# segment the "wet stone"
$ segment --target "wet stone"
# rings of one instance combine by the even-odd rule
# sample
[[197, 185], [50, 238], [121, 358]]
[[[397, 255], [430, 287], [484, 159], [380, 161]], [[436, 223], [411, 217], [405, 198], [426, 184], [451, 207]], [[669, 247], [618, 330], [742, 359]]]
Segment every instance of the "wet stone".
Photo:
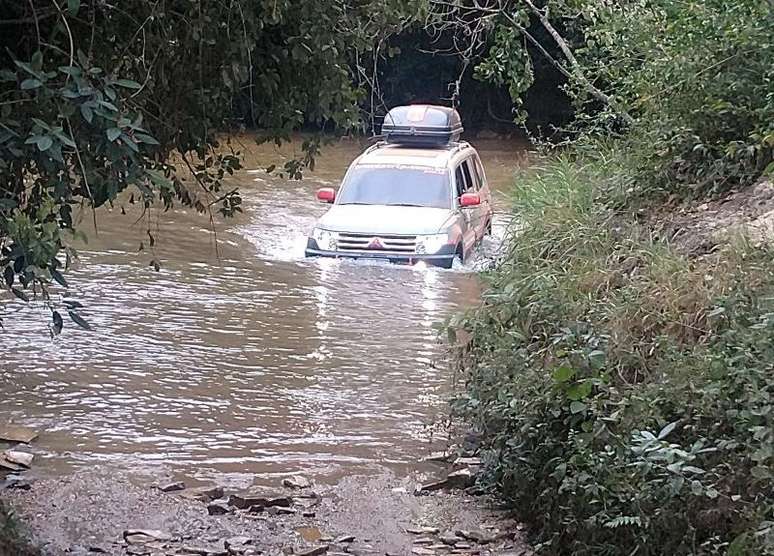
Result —
[[19, 465], [28, 468], [31, 466], [34, 456], [34, 455], [30, 453], [17, 450], [7, 450], [2, 454], [5, 460], [13, 464]]
[[34, 440], [38, 435], [37, 430], [25, 426], [10, 424], [0, 425], [0, 440], [8, 442], [16, 442], [28, 444]]
[[327, 553], [329, 549], [329, 545], [322, 545], [320, 546], [300, 549], [295, 552], [298, 556], [319, 556]]
[[460, 489], [464, 489], [473, 486], [475, 483], [475, 472], [469, 468], [465, 468], [449, 474], [446, 480], [447, 488]]
[[223, 497], [224, 493], [223, 488], [218, 486], [214, 486], [210, 487], [202, 487], [190, 488], [182, 491], [181, 496], [186, 498], [203, 502], [209, 502]]
[[185, 489], [185, 483], [181, 481], [169, 483], [159, 486], [158, 489], [162, 492], [171, 492], [180, 491]]
[[209, 515], [225, 515], [231, 511], [230, 507], [224, 503], [214, 502], [208, 504], [207, 509]]
[[439, 534], [439, 540], [443, 543], [452, 546], [462, 540], [456, 533], [449, 531]]
[[140, 529], [132, 529], [123, 531], [123, 538], [127, 543], [134, 544], [145, 544], [157, 541], [170, 541], [174, 538], [169, 534], [163, 531], [158, 530]]
[[431, 535], [439, 533], [439, 529], [434, 527], [420, 526], [418, 527], [408, 527], [404, 530], [409, 534], [424, 535]]
[[428, 548], [417, 547], [413, 547], [411, 552], [416, 555], [419, 556], [432, 556], [436, 554], [437, 553], [433, 550], [427, 549]]
[[201, 556], [228, 556], [228, 552], [224, 549], [203, 546], [189, 545], [185, 545], [177, 552], [180, 554], [187, 554]]
[[266, 508], [266, 512], [272, 515], [293, 515], [297, 513], [297, 510], [292, 508], [280, 506], [270, 506]]
[[334, 540], [334, 543], [338, 544], [347, 543], [351, 543], [355, 541], [355, 539], [356, 539], [354, 535], [341, 535]]
[[228, 496], [228, 505], [233, 506], [239, 509], [246, 509], [254, 506], [258, 506], [266, 508], [271, 507], [290, 507], [292, 504], [292, 499], [286, 496], [262, 493], [249, 493], [245, 494]]
[[436, 540], [431, 537], [418, 537], [413, 540], [413, 544], [418, 544], [416, 545], [425, 544], [432, 544]]
[[492, 534], [486, 532], [482, 530], [474, 529], [472, 530], [461, 530], [457, 531], [457, 535], [467, 540], [475, 542], [479, 544], [487, 544], [496, 541], [496, 536]]
[[311, 487], [311, 482], [308, 478], [301, 476], [292, 476], [285, 478], [282, 482], [283, 486], [293, 489], [303, 489]]

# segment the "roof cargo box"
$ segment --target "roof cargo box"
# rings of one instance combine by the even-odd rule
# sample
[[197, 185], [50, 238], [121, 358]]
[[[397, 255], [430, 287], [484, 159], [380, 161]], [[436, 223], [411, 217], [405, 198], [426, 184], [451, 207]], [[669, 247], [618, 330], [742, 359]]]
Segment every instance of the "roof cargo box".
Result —
[[459, 114], [455, 109], [441, 106], [429, 105], [412, 105], [392, 108], [386, 116], [382, 128], [382, 134], [388, 143], [434, 146], [444, 146], [459, 140], [463, 128]]

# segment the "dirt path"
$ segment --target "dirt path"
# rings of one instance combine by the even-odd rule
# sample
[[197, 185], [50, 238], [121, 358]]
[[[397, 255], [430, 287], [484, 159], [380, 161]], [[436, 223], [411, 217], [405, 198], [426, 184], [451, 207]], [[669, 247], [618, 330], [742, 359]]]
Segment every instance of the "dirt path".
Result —
[[[16, 509], [34, 539], [44, 547], [44, 554], [54, 556], [79, 554], [146, 555], [286, 554], [433, 555], [454, 554], [519, 555], [528, 553], [515, 524], [504, 512], [492, 508], [487, 499], [459, 492], [435, 492], [420, 496], [413, 494], [418, 477], [401, 479], [389, 474], [372, 477], [349, 477], [334, 486], [315, 485], [300, 490], [279, 486], [260, 494], [279, 503], [290, 497], [290, 507], [269, 506], [260, 511], [234, 508], [240, 499], [227, 497], [237, 492], [226, 492], [208, 508], [206, 500], [187, 499], [192, 495], [203, 496], [200, 491], [189, 489], [165, 494], [150, 483], [147, 476], [132, 475], [119, 468], [104, 466], [82, 470], [63, 478], [27, 477], [30, 489], [6, 489], [1, 493]], [[146, 530], [146, 534], [125, 534], [134, 530]], [[223, 515], [210, 515], [209, 511], [228, 511]], [[228, 539], [232, 539], [230, 553], [225, 549]]]

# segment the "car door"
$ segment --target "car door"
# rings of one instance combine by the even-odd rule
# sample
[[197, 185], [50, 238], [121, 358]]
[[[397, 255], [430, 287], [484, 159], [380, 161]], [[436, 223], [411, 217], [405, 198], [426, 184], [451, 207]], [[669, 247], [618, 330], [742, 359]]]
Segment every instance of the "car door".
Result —
[[480, 158], [476, 152], [471, 159], [478, 184], [478, 191], [481, 201], [479, 208], [479, 237], [483, 237], [486, 233], [491, 223], [493, 211], [491, 193]]
[[462, 207], [460, 204], [460, 197], [465, 193], [474, 191], [469, 169], [466, 164], [466, 160], [462, 160], [455, 168], [455, 204], [460, 215], [461, 225], [463, 236], [463, 247], [465, 255], [475, 243], [477, 238], [475, 226], [475, 220], [474, 207]]
[[[463, 161], [462, 168], [463, 174], [470, 185], [468, 192], [472, 192], [479, 193], [480, 189], [480, 180], [475, 167], [475, 161], [474, 157], [470, 157]], [[476, 241], [483, 237], [485, 228], [484, 217], [484, 212], [481, 204], [468, 208], [471, 224], [475, 232]]]

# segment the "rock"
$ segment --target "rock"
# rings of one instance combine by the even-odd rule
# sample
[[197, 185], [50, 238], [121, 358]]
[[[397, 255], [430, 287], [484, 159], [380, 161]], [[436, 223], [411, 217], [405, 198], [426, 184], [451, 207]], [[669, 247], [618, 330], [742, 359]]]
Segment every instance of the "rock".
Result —
[[460, 457], [454, 460], [454, 465], [460, 467], [479, 467], [483, 464], [481, 458], [477, 457]]
[[38, 437], [38, 432], [34, 429], [25, 426], [10, 424], [0, 425], [0, 440], [8, 442], [15, 442], [28, 444]]
[[6, 460], [14, 464], [22, 466], [28, 468], [31, 466], [34, 456], [34, 455], [26, 452], [15, 450], [6, 450], [3, 454]]
[[413, 547], [411, 551], [413, 555], [414, 554], [420, 556], [433, 556], [437, 553], [433, 550], [427, 549], [428, 548], [417, 547]]
[[418, 527], [409, 527], [404, 530], [409, 534], [424, 535], [433, 535], [438, 533], [440, 529], [433, 527], [420, 526]]
[[355, 536], [351, 535], [342, 535], [338, 537], [333, 541], [333, 542], [337, 544], [347, 543], [351, 543], [355, 541]]
[[158, 530], [141, 529], [133, 530], [132, 529], [123, 531], [123, 538], [127, 543], [134, 544], [144, 544], [155, 541], [170, 541], [174, 538], [168, 533]]
[[448, 531], [443, 533], [439, 536], [439, 540], [443, 543], [448, 545], [453, 546], [462, 539], [455, 533], [451, 531]]
[[169, 483], [157, 487], [160, 491], [165, 492], [169, 492], [180, 491], [185, 489], [185, 483], [181, 481]]
[[306, 518], [314, 518], [316, 515], [317, 514], [313, 511], [303, 511], [301, 515]]
[[297, 509], [280, 506], [270, 506], [265, 509], [271, 515], [293, 515], [297, 513]]
[[241, 555], [253, 544], [253, 540], [249, 537], [240, 536], [236, 537], [232, 537], [224, 541], [224, 546], [228, 553], [231, 554]]
[[436, 541], [431, 537], [419, 537], [413, 540], [413, 544], [432, 544]]
[[473, 486], [475, 483], [475, 472], [469, 468], [465, 468], [449, 474], [446, 480], [447, 488], [458, 489], [464, 489]]
[[188, 545], [184, 545], [179, 549], [178, 554], [188, 554], [202, 556], [229, 556], [227, 551], [223, 549], [211, 547]]
[[452, 460], [452, 455], [445, 451], [440, 451], [436, 452], [433, 452], [426, 456], [421, 459], [422, 462], [431, 462], [446, 463]]
[[473, 530], [458, 530], [457, 535], [467, 540], [475, 542], [479, 544], [487, 544], [496, 541], [496, 536], [479, 529], [475, 529]]
[[294, 489], [300, 489], [309, 488], [312, 483], [308, 478], [301, 476], [292, 476], [282, 480], [283, 486]]
[[17, 475], [10, 475], [6, 477], [2, 487], [7, 489], [30, 490], [32, 487], [30, 483]]
[[13, 463], [7, 460], [3, 454], [0, 454], [0, 469], [4, 469], [16, 472], [25, 470], [25, 468], [21, 465]]
[[456, 549], [467, 550], [472, 548], [473, 547], [470, 543], [464, 542], [458, 542], [454, 545]]
[[321, 539], [322, 535], [318, 527], [300, 527], [296, 528], [296, 532], [300, 535], [303, 540], [310, 543], [317, 542]]
[[326, 553], [329, 549], [329, 545], [322, 545], [320, 546], [304, 549], [300, 549], [294, 553], [300, 556], [319, 556]]
[[181, 496], [190, 499], [208, 503], [212, 501], [223, 497], [224, 493], [223, 488], [219, 486], [213, 486], [209, 487], [203, 487], [189, 488], [181, 492]]
[[240, 509], [247, 509], [256, 506], [265, 507], [290, 507], [292, 504], [292, 499], [286, 496], [262, 493], [248, 493], [243, 495], [231, 495], [228, 499], [228, 504]]
[[230, 512], [231, 508], [227, 505], [223, 503], [215, 502], [211, 502], [213, 503], [208, 504], [207, 509], [209, 515], [224, 515]]

